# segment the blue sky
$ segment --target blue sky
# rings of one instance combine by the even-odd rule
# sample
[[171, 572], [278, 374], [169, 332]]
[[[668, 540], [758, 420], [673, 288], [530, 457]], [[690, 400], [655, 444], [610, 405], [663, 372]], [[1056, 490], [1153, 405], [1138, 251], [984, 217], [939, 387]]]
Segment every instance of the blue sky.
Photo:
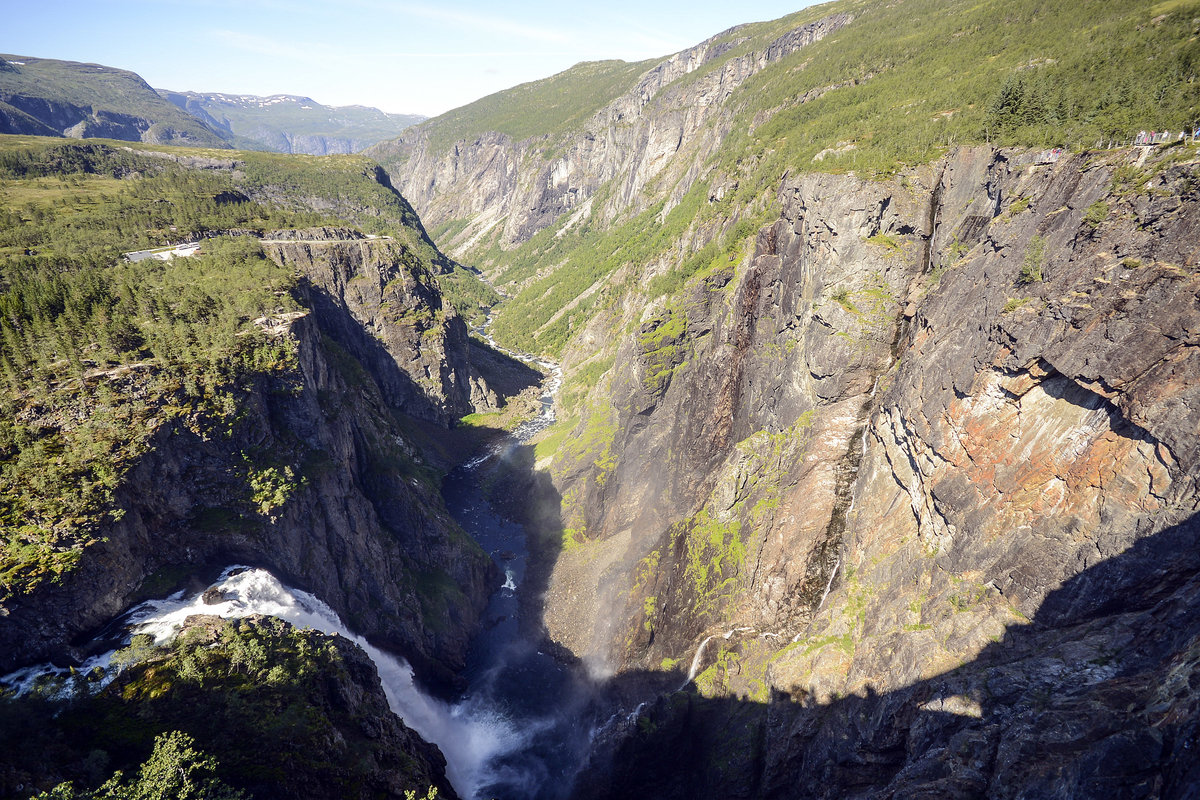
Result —
[[249, 94], [303, 94], [329, 105], [364, 104], [390, 111], [435, 115], [510, 86], [554, 74], [580, 61], [616, 58], [633, 61], [673, 53], [738, 23], [778, 18], [812, 4], [812, 0], [704, 0], [657, 2], [606, 0], [599, 2], [464, 2], [361, 0], [209, 0], [114, 0], [110, 1], [0, 0], [0, 52], [96, 63], [133, 70], [157, 88]]

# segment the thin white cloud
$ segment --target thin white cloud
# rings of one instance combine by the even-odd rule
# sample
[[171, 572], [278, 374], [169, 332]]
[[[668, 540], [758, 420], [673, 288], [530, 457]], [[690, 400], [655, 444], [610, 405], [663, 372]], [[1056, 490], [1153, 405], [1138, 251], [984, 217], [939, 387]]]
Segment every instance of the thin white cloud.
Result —
[[[354, 54], [355, 58], [361, 60], [376, 60], [422, 58], [457, 59], [492, 58], [518, 58], [528, 60], [530, 54], [526, 51], [460, 51], [426, 52], [389, 51], [387, 52], [361, 52]], [[577, 55], [577, 50], [564, 50], [562, 51], [538, 51], [538, 57], [551, 56], [555, 57]]]
[[562, 44], [570, 43], [573, 37], [562, 31], [546, 27], [524, 24], [501, 18], [478, 13], [431, 6], [423, 4], [405, 4], [399, 8], [404, 12], [432, 20], [448, 22], [502, 35], [513, 36], [533, 41]]
[[[619, 57], [635, 60], [671, 55], [699, 42], [664, 31], [657, 27], [645, 25], [643, 19], [619, 13], [598, 18], [595, 23], [597, 28], [609, 34], [608, 38], [601, 39], [594, 44], [608, 54], [610, 58]], [[619, 37], [612, 35], [611, 31], [620, 31]]]
[[286, 58], [307, 61], [325, 51], [329, 50], [328, 46], [311, 43], [279, 40], [257, 34], [223, 29], [211, 31], [217, 40], [234, 49], [257, 55], [278, 58]]
[[205, 0], [201, 8], [197, 8], [196, 0], [153, 0], [153, 4], [170, 6], [207, 11], [217, 8], [239, 9], [245, 11], [252, 9], [281, 12], [292, 10], [293, 4], [292, 0]]
[[688, 44], [676, 39], [668, 39], [656, 35], [633, 31], [627, 34], [626, 39], [623, 43], [614, 43], [613, 51], [620, 52], [623, 45], [627, 52], [634, 52], [639, 54], [638, 59], [670, 55], [686, 48]]
[[388, 2], [384, 0], [341, 0], [346, 5], [352, 5], [402, 17], [407, 15], [437, 22], [442, 22], [509, 37], [554, 44], [575, 44], [575, 37], [565, 31], [555, 28], [518, 22], [502, 17], [471, 11], [436, 6], [425, 3], [407, 2]]

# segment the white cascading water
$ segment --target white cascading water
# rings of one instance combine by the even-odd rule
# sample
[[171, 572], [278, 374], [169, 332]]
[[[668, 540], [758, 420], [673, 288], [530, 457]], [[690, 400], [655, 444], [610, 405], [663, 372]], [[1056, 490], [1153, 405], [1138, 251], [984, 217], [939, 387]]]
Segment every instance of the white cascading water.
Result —
[[832, 570], [817, 610], [821, 609], [831, 590], [832, 584], [840, 566], [840, 556]]
[[[346, 628], [332, 608], [312, 594], [285, 586], [264, 569], [228, 567], [214, 585], [223, 599], [214, 605], [205, 603], [201, 594], [186, 596], [181, 592], [162, 600], [149, 601], [133, 609], [126, 617], [128, 634], [146, 633], [158, 644], [168, 643], [179, 631], [188, 616], [204, 613], [233, 619], [259, 614], [281, 618], [297, 626], [346, 637], [360, 646], [376, 665], [389, 705], [419, 736], [436, 745], [447, 759], [446, 776], [461, 798], [474, 798], [494, 786], [530, 784], [530, 777], [518, 774], [505, 758], [519, 752], [538, 736], [559, 735], [551, 719], [523, 719], [520, 726], [496, 710], [494, 701], [472, 697], [454, 706], [425, 695], [414, 685], [412, 668], [403, 660], [380, 650]], [[557, 363], [501, 348], [484, 327], [480, 332], [492, 347], [518, 360], [535, 365], [545, 373], [540, 413], [520, 426], [489, 451], [462, 466], [468, 473], [492, 457], [504, 457], [555, 422], [554, 398], [562, 383], [562, 369]], [[20, 694], [32, 690], [46, 675], [87, 675], [97, 667], [108, 670], [112, 651], [92, 658], [73, 671], [46, 665], [33, 666], [0, 678], [0, 682]], [[503, 589], [510, 597], [519, 583], [512, 568], [506, 568]], [[535, 779], [528, 793], [541, 792], [543, 778]], [[70, 681], [63, 681], [59, 694], [72, 692]], [[110, 682], [117, 672], [109, 670], [99, 684]], [[693, 674], [703, 651], [703, 643], [692, 666]]]
[[[487, 763], [523, 746], [528, 736], [496, 712], [467, 703], [452, 706], [424, 694], [414, 685], [412, 668], [403, 660], [380, 650], [347, 629], [330, 606], [309, 593], [287, 587], [265, 570], [230, 566], [214, 585], [224, 599], [215, 604], [206, 604], [200, 595], [185, 597], [180, 592], [165, 599], [146, 602], [130, 612], [128, 623], [131, 634], [150, 634], [160, 646], [174, 638], [189, 615], [208, 614], [234, 619], [259, 614], [281, 618], [297, 626], [346, 637], [362, 648], [376, 665], [390, 708], [425, 739], [437, 745], [447, 759], [447, 778], [461, 797], [472, 798], [488, 782]], [[20, 692], [30, 690], [38, 676], [64, 671], [47, 666], [31, 667], [4, 677], [2, 681]], [[85, 674], [96, 666], [107, 667], [112, 652], [91, 659], [76, 671]]]
[[686, 680], [680, 690], [694, 680], [702, 663], [703, 654], [708, 644], [716, 635], [711, 635], [702, 640], [695, 653], [688, 672]]
[[[109, 651], [87, 659], [78, 668], [70, 669], [56, 667], [50, 664], [35, 665], [21, 669], [0, 677], [0, 686], [11, 690], [15, 696], [21, 696], [36, 690], [48, 697], [55, 698], [67, 697], [74, 692], [75, 688], [70, 680], [71, 676], [86, 677], [98, 669], [106, 671], [103, 678], [89, 685], [99, 689], [105, 686], [115, 677], [115, 672], [107, 672], [114, 651]], [[48, 684], [47, 680], [60, 679], [57, 684]]]
[[699, 672], [703, 662], [703, 655], [708, 644], [711, 640], [719, 637], [729, 641], [736, 634], [749, 632], [753, 632], [754, 629], [749, 627], [735, 627], [722, 634], [715, 634], [708, 636], [702, 640], [695, 653], [688, 672], [686, 680], [680, 687], [678, 691], [682, 691], [686, 686], [694, 680]]

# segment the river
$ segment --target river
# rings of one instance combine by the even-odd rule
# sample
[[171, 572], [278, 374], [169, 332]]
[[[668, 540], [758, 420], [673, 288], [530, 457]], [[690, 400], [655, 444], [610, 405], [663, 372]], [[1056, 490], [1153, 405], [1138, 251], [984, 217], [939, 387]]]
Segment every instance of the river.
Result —
[[464, 676], [469, 684], [461, 706], [469, 714], [495, 714], [520, 731], [520, 745], [502, 748], [481, 765], [476, 796], [483, 798], [552, 800], [564, 796], [588, 745], [591, 731], [590, 696], [586, 682], [573, 670], [539, 649], [540, 642], [527, 632], [537, 627], [521, 625], [518, 595], [524, 581], [527, 558], [524, 527], [497, 516], [486, 500], [474, 469], [457, 469], [448, 476], [443, 487], [447, 505], [456, 519], [505, 570], [505, 583], [490, 597], [482, 627], [472, 643]]
[[449, 472], [443, 483], [443, 497], [453, 517], [504, 570], [505, 581], [490, 597], [481, 629], [471, 644], [465, 676], [468, 683], [462, 706], [471, 713], [497, 714], [520, 731], [521, 744], [493, 754], [481, 767], [476, 794], [479, 798], [551, 800], [565, 796], [589, 745], [592, 730], [591, 695], [587, 682], [576, 672], [539, 649], [540, 642], [532, 632], [540, 626], [522, 624], [519, 595], [524, 585], [528, 556], [525, 527], [499, 516], [486, 499], [480, 479], [493, 459], [503, 459], [554, 422], [554, 398], [561, 384], [561, 371], [557, 364], [499, 348], [483, 327], [477, 331], [494, 347], [510, 356], [536, 365], [546, 373], [539, 413], [494, 445], [488, 452]]
[[[220, 592], [221, 603], [205, 603], [202, 592], [177, 594], [138, 605], [113, 623], [125, 629], [125, 641], [135, 633], [150, 633], [160, 645], [172, 639], [190, 614], [213, 614], [232, 618], [266, 613], [294, 624], [348, 637], [360, 645], [377, 666], [391, 709], [424, 738], [440, 747], [447, 760], [447, 776], [460, 797], [505, 800], [557, 800], [570, 792], [574, 775], [586, 755], [594, 727], [591, 696], [586, 679], [539, 649], [539, 641], [527, 632], [539, 626], [521, 624], [519, 598], [528, 559], [525, 528], [498, 515], [485, 498], [481, 480], [493, 459], [502, 459], [554, 422], [553, 400], [561, 381], [561, 372], [556, 364], [509, 352], [514, 357], [535, 363], [547, 373], [539, 413], [474, 459], [450, 472], [443, 482], [443, 497], [454, 518], [504, 570], [504, 581], [491, 595], [480, 631], [472, 641], [464, 674], [467, 688], [459, 699], [450, 703], [428, 695], [414, 682], [412, 668], [402, 659], [378, 649], [346, 627], [335, 612], [319, 598], [281, 583], [266, 570], [238, 565], [228, 567], [211, 586]], [[0, 681], [25, 692], [47, 676], [67, 671], [42, 664], [3, 677]], [[79, 671], [108, 667], [111, 650], [88, 661]]]

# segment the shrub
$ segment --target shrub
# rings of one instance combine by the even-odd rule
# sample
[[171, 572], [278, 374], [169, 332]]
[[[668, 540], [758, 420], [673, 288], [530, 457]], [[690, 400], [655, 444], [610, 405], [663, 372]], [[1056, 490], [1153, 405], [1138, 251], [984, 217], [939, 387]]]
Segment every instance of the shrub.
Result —
[[1045, 250], [1045, 238], [1039, 235], [1033, 235], [1029, 242], [1025, 254], [1019, 277], [1019, 283], [1026, 284], [1042, 281]]
[[1083, 220], [1093, 231], [1107, 218], [1109, 211], [1108, 205], [1102, 200], [1094, 203], [1089, 206], [1084, 213]]

